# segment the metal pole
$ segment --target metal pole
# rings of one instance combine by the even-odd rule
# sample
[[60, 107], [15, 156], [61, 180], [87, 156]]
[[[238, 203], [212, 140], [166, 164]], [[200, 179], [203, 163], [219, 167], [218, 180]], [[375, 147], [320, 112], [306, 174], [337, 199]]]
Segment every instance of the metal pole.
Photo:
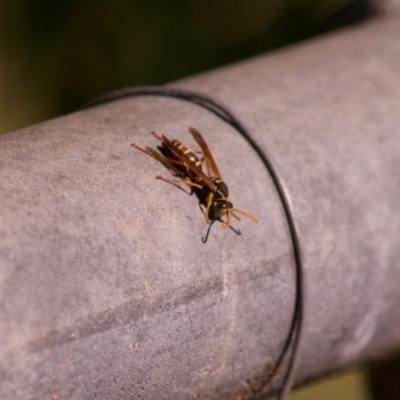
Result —
[[[52, 399], [132, 398], [161, 399], [247, 399], [256, 397], [280, 353], [291, 321], [295, 289], [293, 253], [283, 209], [268, 173], [247, 142], [220, 118], [192, 104], [173, 99], [146, 97], [120, 100], [0, 136], [0, 383], [1, 399]], [[304, 331], [295, 381], [296, 385], [374, 358], [399, 347], [400, 215], [400, 74], [399, 16], [392, 15], [356, 28], [176, 83], [174, 86], [204, 92], [229, 105], [249, 127], [259, 145], [271, 154], [290, 191], [303, 241], [306, 283]], [[155, 130], [195, 147], [186, 126], [196, 126], [208, 140], [236, 207], [258, 216], [260, 224], [243, 219], [234, 223], [242, 235], [214, 226], [207, 244], [201, 242], [207, 227], [194, 197], [153, 177], [169, 174], [160, 164], [129, 146], [131, 142], [153, 147], [157, 144], [149, 133]], [[271, 394], [279, 383], [279, 375], [264, 391]]]

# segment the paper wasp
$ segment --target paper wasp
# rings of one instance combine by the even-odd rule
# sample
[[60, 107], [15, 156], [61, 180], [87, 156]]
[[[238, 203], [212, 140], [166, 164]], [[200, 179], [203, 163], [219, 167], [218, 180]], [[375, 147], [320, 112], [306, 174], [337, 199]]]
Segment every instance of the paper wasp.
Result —
[[[229, 197], [229, 191], [227, 186], [223, 180], [209, 148], [206, 142], [198, 130], [190, 126], [188, 129], [201, 149], [202, 158], [198, 157], [195, 152], [178, 141], [169, 139], [164, 135], [160, 136], [155, 132], [151, 132], [155, 137], [161, 141], [161, 146], [157, 147], [160, 153], [149, 147], [143, 148], [134, 143], [130, 144], [135, 148], [149, 155], [162, 163], [177, 179], [168, 179], [157, 175], [156, 178], [173, 184], [186, 183], [197, 195], [201, 204], [206, 208], [204, 213], [206, 221], [209, 226], [206, 235], [202, 240], [204, 244], [207, 240], [212, 225], [217, 220], [223, 222], [221, 227], [232, 229], [236, 234], [240, 235], [242, 233], [231, 226], [230, 214], [239, 221], [240, 217], [236, 214], [242, 214], [256, 223], [258, 222], [257, 218], [245, 212], [233, 208], [233, 205]], [[202, 165], [205, 161], [208, 171], [208, 175], [203, 172]], [[226, 222], [222, 221], [222, 216], [226, 216]]]

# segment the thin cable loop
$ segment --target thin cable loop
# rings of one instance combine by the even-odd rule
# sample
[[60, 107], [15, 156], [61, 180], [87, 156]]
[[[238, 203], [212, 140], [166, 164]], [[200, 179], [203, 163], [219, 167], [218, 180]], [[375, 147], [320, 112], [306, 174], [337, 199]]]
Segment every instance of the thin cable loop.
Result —
[[296, 279], [295, 292], [295, 303], [291, 325], [281, 353], [267, 381], [259, 388], [258, 393], [262, 391], [279, 369], [291, 347], [288, 364], [277, 400], [286, 400], [292, 386], [300, 342], [302, 328], [304, 307], [303, 300], [303, 262], [299, 229], [296, 222], [291, 198], [282, 178], [279, 174], [266, 151], [261, 149], [251, 136], [248, 129], [244, 125], [228, 108], [209, 96], [193, 91], [163, 86], [145, 86], [143, 87], [131, 87], [111, 92], [93, 100], [82, 107], [85, 108], [92, 107], [124, 98], [146, 95], [163, 96], [176, 98], [192, 102], [212, 112], [236, 129], [248, 142], [263, 162], [270, 174], [280, 198], [288, 224], [294, 252]]

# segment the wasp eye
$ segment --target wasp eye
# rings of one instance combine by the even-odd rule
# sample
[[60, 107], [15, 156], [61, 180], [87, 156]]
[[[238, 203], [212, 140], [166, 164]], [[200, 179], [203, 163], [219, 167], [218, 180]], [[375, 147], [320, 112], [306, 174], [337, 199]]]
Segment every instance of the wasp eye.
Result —
[[227, 201], [226, 200], [223, 204], [223, 208], [225, 209], [229, 209], [233, 208], [233, 204], [231, 202]]

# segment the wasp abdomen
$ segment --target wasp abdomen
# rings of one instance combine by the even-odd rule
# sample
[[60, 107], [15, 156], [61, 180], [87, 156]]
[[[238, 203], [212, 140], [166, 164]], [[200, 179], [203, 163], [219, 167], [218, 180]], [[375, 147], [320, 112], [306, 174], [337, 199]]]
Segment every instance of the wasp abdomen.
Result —
[[193, 150], [187, 147], [180, 142], [176, 140], [172, 140], [172, 144], [176, 147], [188, 158], [194, 163], [195, 163], [196, 166], [201, 168], [201, 162], [199, 158], [196, 155]]

